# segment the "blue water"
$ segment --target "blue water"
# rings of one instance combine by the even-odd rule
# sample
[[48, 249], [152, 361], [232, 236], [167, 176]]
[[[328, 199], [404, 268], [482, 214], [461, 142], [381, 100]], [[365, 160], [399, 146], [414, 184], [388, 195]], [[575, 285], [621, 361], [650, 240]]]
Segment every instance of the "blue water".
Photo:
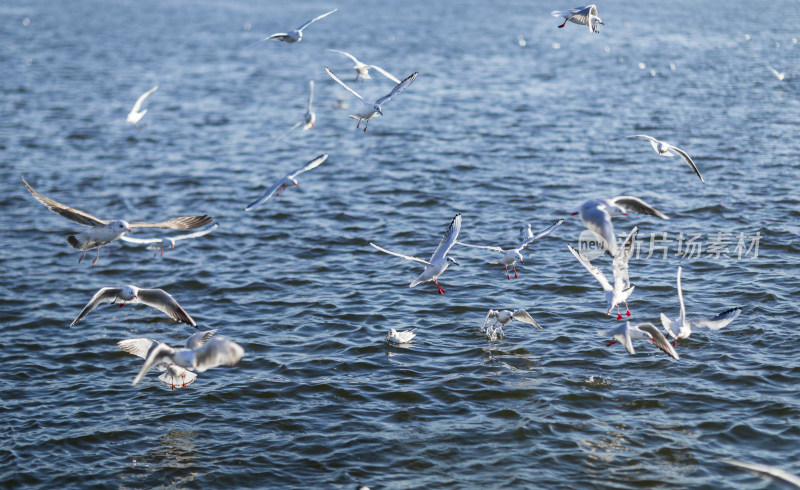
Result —
[[[0, 325], [2, 329], [0, 487], [355, 488], [564, 488], [768, 488], [774, 483], [725, 464], [722, 457], [757, 462], [800, 474], [798, 291], [800, 71], [778, 81], [764, 65], [781, 70], [800, 67], [800, 14], [794, 2], [733, 2], [717, 12], [688, 1], [602, 4], [600, 34], [571, 23], [561, 30], [549, 11], [576, 5], [477, 1], [339, 2], [27, 1], [0, 4], [0, 170]], [[675, 273], [680, 263], [688, 313], [700, 317], [742, 305], [743, 315], [719, 332], [699, 332], [678, 344], [679, 362], [641, 341], [634, 356], [595, 332], [618, 324], [606, 314], [601, 288], [567, 250], [584, 228], [575, 216], [527, 251], [517, 280], [508, 280], [489, 252], [456, 247], [451, 254], [462, 264], [442, 274], [443, 297], [430, 282], [409, 289], [422, 267], [373, 250], [369, 242], [427, 259], [456, 212], [463, 216], [462, 240], [473, 243], [512, 246], [522, 225], [543, 229], [587, 198], [637, 195], [670, 216], [670, 221], [634, 214], [614, 219], [620, 234], [638, 224], [643, 248], [630, 264], [632, 321], [658, 323], [659, 313], [678, 316]], [[166, 289], [204, 328], [242, 344], [247, 354], [237, 367], [208, 370], [186, 389], [169, 390], [152, 372], [136, 388], [130, 385], [142, 362], [116, 348], [121, 339], [146, 336], [177, 345], [195, 330], [144, 307], [101, 306], [75, 327], [67, 327], [98, 288], [127, 284]], [[64, 240], [80, 228], [38, 204], [22, 185], [21, 175], [46, 196], [105, 218], [152, 219], [209, 213], [221, 224], [217, 231], [153, 258], [151, 251], [117, 241], [103, 248], [94, 268]], [[362, 133], [336, 102], [359, 103], [324, 74], [326, 64], [350, 84], [350, 61], [326, 48], [346, 50], [403, 78], [417, 70], [421, 75]], [[274, 179], [325, 151], [330, 159], [258, 210], [242, 212]], [[478, 331], [488, 309], [525, 308], [545, 330], [514, 322], [496, 342]], [[660, 137], [692, 154], [707, 184], [702, 184], [681, 160], [658, 157], [644, 140], [609, 140], [638, 132]], [[307, 28], [300, 44], [249, 43], [337, 7], [339, 11]], [[304, 115], [309, 79], [315, 79], [316, 128], [274, 140]], [[123, 121], [137, 96], [156, 84], [141, 131]], [[698, 236], [706, 248], [696, 257], [676, 256], [678, 236]], [[406, 348], [385, 345], [386, 332], [417, 327], [417, 338]], [[373, 100], [391, 89], [392, 83], [378, 76], [354, 87]], [[727, 257], [705, 253], [717, 234], [729, 240]], [[650, 241], [666, 234], [668, 250], [648, 256]], [[758, 235], [758, 249], [735, 251], [739, 238], [752, 245]]]

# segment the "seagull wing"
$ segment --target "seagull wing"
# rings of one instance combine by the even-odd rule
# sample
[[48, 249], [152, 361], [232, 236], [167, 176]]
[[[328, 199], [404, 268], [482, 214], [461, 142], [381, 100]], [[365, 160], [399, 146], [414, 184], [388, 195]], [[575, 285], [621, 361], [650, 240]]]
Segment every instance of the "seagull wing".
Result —
[[271, 39], [278, 38], [287, 37], [289, 33], [276, 33], [257, 41], [252, 43], [245, 47], [245, 49], [246, 49], [255, 45], [266, 41]]
[[673, 151], [679, 155], [692, 169], [700, 179], [703, 183], [704, 180], [695, 164], [689, 155], [681, 149], [676, 147], [672, 145], [669, 145], [669, 150]]
[[328, 12], [309, 20], [296, 29], [297, 31], [301, 31], [307, 27], [311, 24], [333, 13], [339, 9], [335, 9], [333, 10]]
[[496, 318], [498, 315], [498, 311], [491, 309], [488, 312], [486, 317], [483, 323], [480, 328], [480, 330], [483, 330], [486, 325], [492, 320], [490, 319]]
[[522, 322], [530, 324], [539, 329], [543, 329], [532, 317], [526, 310], [522, 309], [512, 311], [512, 316], [513, 318]]
[[150, 353], [146, 359], [140, 371], [132, 383], [133, 386], [139, 383], [146, 373], [156, 365], [162, 363], [171, 364], [175, 350], [166, 343], [159, 343]]
[[359, 99], [363, 104], [368, 105], [364, 98], [360, 95], [354, 90], [343, 82], [326, 66], [325, 69], [329, 76], [338, 83], [342, 86], [348, 91]]
[[[667, 332], [671, 337], [676, 338], [679, 333], [679, 329], [677, 327], [663, 312], [660, 315], [661, 322]], [[675, 325], [675, 328], [672, 327]]]
[[215, 338], [210, 340], [204, 345], [195, 350], [197, 364], [194, 370], [198, 372], [202, 372], [208, 369], [219, 366], [232, 366], [237, 364], [244, 355], [244, 350], [241, 346], [234, 342], [224, 339]]
[[782, 75], [784, 75], [783, 73], [779, 72], [775, 69], [768, 65], [765, 66], [779, 79], [782, 79]]
[[571, 252], [578, 260], [598, 281], [604, 290], [605, 291], [613, 291], [613, 288], [604, 275], [598, 268], [591, 264], [588, 258], [587, 258], [582, 254], [571, 246], [567, 245]]
[[44, 196], [33, 189], [23, 177], [23, 183], [35, 198], [53, 212], [84, 226], [105, 226], [109, 221], [99, 219], [92, 215], [85, 212], [70, 207]]
[[76, 324], [98, 306], [102, 303], [107, 302], [113, 302], [122, 294], [122, 289], [113, 287], [104, 287], [97, 291], [75, 320], [69, 326], [73, 326]]
[[303, 124], [304, 124], [304, 121], [299, 121], [292, 126], [286, 131], [276, 138], [275, 139], [276, 142], [281, 140], [289, 134], [294, 130]]
[[343, 55], [351, 59], [354, 63], [358, 64], [361, 62], [351, 54], [340, 50], [332, 49], [327, 49], [327, 51], [335, 52]]
[[638, 213], [652, 215], [664, 219], [668, 219], [670, 218], [637, 197], [629, 196], [619, 196], [612, 198], [613, 203], [627, 210], [630, 210]]
[[302, 166], [297, 168], [291, 172], [288, 176], [290, 179], [294, 178], [300, 174], [307, 171], [315, 168], [325, 162], [328, 157], [328, 153], [323, 153], [307, 163]]
[[125, 235], [123, 235], [119, 238], [123, 241], [130, 243], [142, 244], [159, 243], [163, 242], [161, 238], [138, 238], [132, 237]]
[[398, 94], [411, 84], [415, 80], [418, 75], [418, 72], [414, 72], [414, 73], [395, 86], [390, 93], [382, 97], [376, 101], [376, 105], [382, 105], [390, 100], [394, 95]]
[[448, 229], [443, 236], [437, 248], [431, 256], [430, 262], [434, 262], [438, 260], [443, 260], [456, 241], [460, 231], [462, 220], [460, 212], [453, 219]]
[[688, 321], [693, 331], [694, 330], [703, 329], [718, 330], [726, 326], [739, 316], [742, 311], [742, 307], [736, 307], [725, 311], [713, 317], [703, 318], [697, 318], [689, 319]]
[[618, 250], [612, 262], [612, 271], [615, 285], [620, 284], [619, 290], [623, 291], [629, 288], [630, 284], [628, 272], [628, 262], [633, 253], [634, 246], [639, 227], [634, 227], [629, 234], [623, 244]]
[[416, 257], [404, 255], [402, 254], [385, 249], [375, 244], [370, 242], [370, 245], [380, 251], [406, 259], [412, 261], [420, 263], [426, 265], [430, 265], [430, 262], [420, 259]]
[[531, 242], [548, 234], [563, 223], [565, 219], [560, 219], [552, 225], [534, 235], [531, 236], [522, 241], [516, 250], [521, 250], [525, 248]]
[[140, 96], [135, 103], [133, 107], [131, 112], [139, 112], [142, 104], [150, 95], [158, 89], [158, 86], [155, 86]]
[[248, 211], [253, 209], [258, 206], [270, 199], [273, 194], [277, 191], [290, 176], [288, 173], [283, 176], [274, 182], [272, 186], [265, 191], [260, 197], [245, 207], [244, 211]]
[[[210, 233], [214, 230], [219, 227], [219, 223], [214, 223], [211, 227], [192, 233], [172, 237], [172, 240], [176, 241], [200, 237], [204, 236]], [[123, 238], [127, 238], [123, 234]]]
[[478, 248], [483, 249], [500, 252], [504, 252], [504, 251], [501, 247], [495, 246], [485, 246], [469, 244], [460, 241], [456, 241], [455, 244], [472, 248]]
[[148, 353], [154, 344], [158, 344], [158, 342], [154, 340], [145, 338], [136, 338], [134, 339], [128, 339], [120, 341], [117, 344], [119, 348], [128, 353], [137, 356], [146, 360]]
[[380, 67], [376, 65], [370, 65], [369, 67], [377, 71], [387, 78], [393, 81], [395, 83], [400, 85], [401, 81], [391, 74]]
[[213, 218], [206, 215], [200, 216], [187, 216], [174, 218], [160, 222], [133, 222], [129, 223], [129, 228], [152, 228], [175, 229], [191, 229], [203, 226], [213, 221]]
[[313, 100], [314, 90], [314, 81], [310, 79], [309, 84], [310, 89], [307, 107], [307, 111], [311, 113]]
[[795, 475], [776, 467], [771, 466], [728, 459], [723, 459], [722, 461], [734, 466], [758, 473], [761, 473], [784, 481], [790, 483], [799, 488], [800, 488], [800, 476]]
[[217, 333], [218, 329], [213, 329], [213, 330], [198, 332], [190, 336], [187, 340], [184, 346], [188, 349], [196, 349], [200, 347], [206, 343]]
[[650, 334], [653, 344], [661, 350], [675, 359], [680, 360], [679, 356], [672, 345], [663, 334], [659, 331], [657, 327], [651, 323], [645, 323], [635, 326], [640, 330], [649, 334]]
[[146, 305], [157, 309], [165, 313], [171, 318], [176, 321], [185, 323], [196, 327], [196, 323], [185, 311], [171, 295], [162, 289], [139, 289], [137, 297], [140, 302]]

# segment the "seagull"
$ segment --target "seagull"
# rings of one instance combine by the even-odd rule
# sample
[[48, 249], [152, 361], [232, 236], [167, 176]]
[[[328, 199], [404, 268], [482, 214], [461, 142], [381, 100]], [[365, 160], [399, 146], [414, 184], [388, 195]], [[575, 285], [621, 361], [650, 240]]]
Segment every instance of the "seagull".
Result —
[[626, 239], [622, 246], [617, 252], [612, 262], [612, 270], [614, 282], [613, 287], [609, 282], [601, 270], [595, 266], [582, 254], [569, 245], [567, 246], [571, 252], [578, 260], [598, 281], [604, 290], [606, 299], [608, 304], [607, 317], [611, 311], [615, 305], [618, 310], [617, 321], [622, 319], [619, 304], [624, 303], [626, 307], [626, 316], [630, 316], [631, 314], [626, 301], [632, 293], [635, 286], [631, 286], [628, 274], [628, 262], [633, 252], [633, 248], [638, 231], [638, 227], [634, 227]]
[[689, 155], [681, 149], [670, 144], [647, 135], [639, 134], [641, 135], [632, 135], [614, 139], [613, 141], [625, 138], [638, 138], [648, 140], [653, 148], [659, 155], [668, 157], [678, 155], [683, 159], [696, 174], [700, 178], [701, 182], [705, 182], [703, 178], [695, 164]]
[[361, 62], [351, 54], [343, 51], [332, 49], [328, 49], [328, 51], [339, 53], [351, 59], [356, 64], [352, 67], [357, 73], [354, 81], [358, 81], [359, 77], [361, 78], [362, 82], [367, 79], [370, 79], [369, 69], [374, 69], [398, 85], [401, 81], [391, 74], [376, 65], [368, 65]]
[[350, 115], [350, 118], [358, 120], [357, 129], [361, 122], [365, 122], [364, 132], [366, 132], [369, 120], [379, 115], [383, 115], [381, 108], [382, 104], [386, 103], [395, 95], [399, 93], [412, 83], [416, 78], [419, 72], [415, 72], [394, 87], [390, 93], [378, 99], [373, 103], [369, 103], [358, 93], [343, 82], [327, 67], [325, 67], [326, 71], [330, 77], [359, 99], [364, 105], [361, 111]]
[[157, 85], [152, 88], [140, 96], [135, 103], [133, 107], [127, 116], [126, 122], [130, 123], [136, 126], [139, 130], [143, 129], [138, 124], [143, 117], [147, 111], [147, 108], [143, 111], [139, 112], [142, 104], [150, 95], [158, 89]]
[[619, 196], [609, 199], [593, 199], [585, 201], [571, 212], [573, 216], [579, 214], [586, 227], [600, 237], [603, 241], [602, 246], [612, 257], [616, 255], [617, 248], [611, 216], [627, 215], [628, 210], [643, 214], [653, 215], [663, 219], [669, 219], [668, 217], [637, 197], [629, 196]]
[[235, 366], [244, 355], [244, 349], [237, 343], [225, 339], [213, 338], [203, 345], [195, 348], [173, 348], [165, 343], [159, 343], [148, 355], [140, 371], [131, 385], [136, 385], [151, 368], [160, 363], [165, 363], [179, 366], [191, 371], [202, 372], [217, 366]]
[[328, 153], [323, 153], [304, 165], [293, 170], [283, 176], [273, 183], [273, 185], [260, 197], [244, 208], [244, 211], [248, 211], [260, 205], [270, 199], [273, 193], [277, 193], [279, 197], [280, 188], [286, 189], [287, 186], [293, 184], [297, 187], [299, 184], [296, 179], [299, 174], [317, 167], [324, 162], [325, 162], [328, 157]]
[[779, 81], [783, 81], [786, 75], [789, 71], [788, 70], [782, 71], [784, 72], [779, 72], [775, 69], [768, 65], [765, 66], [773, 73], [773, 74]]
[[288, 43], [293, 43], [301, 41], [303, 30], [311, 24], [337, 11], [339, 9], [335, 9], [326, 13], [307, 21], [295, 30], [290, 31], [287, 33], [275, 33], [261, 40], [255, 42], [246, 47], [248, 48], [254, 45], [268, 40], [273, 39]]
[[791, 484], [800, 489], [800, 476], [795, 475], [777, 467], [755, 463], [752, 463], [730, 459], [723, 459], [722, 461], [728, 464], [754, 472], [764, 474]]
[[678, 361], [679, 357], [674, 348], [656, 326], [651, 323], [644, 323], [632, 326], [628, 320], [626, 324], [617, 326], [616, 328], [606, 331], [598, 331], [598, 334], [604, 336], [611, 336], [615, 339], [606, 345], [610, 346], [616, 343], [622, 344], [631, 355], [635, 354], [632, 342], [632, 340], [643, 339], [648, 339], [658, 348]]
[[534, 236], [532, 230], [531, 224], [529, 223], [528, 222], [527, 227], [523, 226], [520, 230], [519, 235], [519, 240], [521, 241]]
[[515, 248], [506, 250], [496, 246], [486, 246], [472, 245], [457, 241], [456, 244], [474, 248], [480, 248], [499, 252], [503, 254], [499, 260], [490, 263], [495, 264], [504, 265], [507, 273], [507, 277], [510, 281], [510, 275], [507, 267], [511, 265], [515, 274], [515, 278], [519, 278], [518, 274], [515, 268], [516, 261], [524, 262], [521, 252], [528, 244], [537, 239], [548, 234], [562, 223], [565, 220], [561, 219], [554, 224], [534, 235], [525, 239]]
[[385, 337], [386, 341], [391, 343], [398, 344], [408, 343], [417, 335], [413, 333], [416, 329], [416, 328], [410, 330], [397, 332], [393, 327], [390, 332]]
[[[190, 384], [195, 381], [197, 375], [181, 367], [172, 364], [162, 363], [155, 366], [158, 370], [167, 371], [159, 377], [159, 380], [168, 385], [173, 389], [177, 386], [181, 386], [185, 388]], [[117, 345], [124, 351], [128, 353], [142, 358], [147, 359], [155, 347], [161, 344], [157, 340], [145, 338], [136, 338], [119, 341]], [[185, 344], [185, 349], [195, 349], [205, 344], [218, 331], [216, 329], [207, 331], [195, 333], [188, 338]]]
[[676, 345], [678, 339], [684, 339], [689, 337], [693, 331], [703, 329], [718, 330], [726, 326], [739, 316], [742, 311], [742, 307], [737, 307], [729, 309], [713, 317], [707, 317], [687, 319], [685, 315], [685, 309], [681, 285], [681, 275], [682, 267], [678, 265], [677, 280], [677, 289], [680, 306], [680, 314], [675, 320], [671, 320], [662, 312], [660, 316], [662, 324], [670, 336], [674, 338], [673, 345]]
[[123, 235], [119, 238], [124, 242], [140, 244], [147, 244], [149, 249], [154, 249], [154, 258], [160, 248], [161, 251], [161, 256], [163, 256], [165, 247], [174, 249], [176, 241], [200, 237], [204, 236], [210, 233], [218, 227], [218, 223], [214, 223], [211, 227], [192, 233], [172, 237], [152, 238], [136, 238]]
[[287, 136], [292, 131], [301, 125], [303, 125], [303, 131], [313, 129], [316, 117], [314, 112], [312, 110], [312, 106], [314, 90], [314, 80], [309, 80], [310, 89], [309, 98], [308, 100], [307, 109], [304, 116], [304, 120], [296, 123], [287, 131], [277, 138], [276, 137], [276, 142]]
[[438, 284], [437, 279], [448, 267], [452, 263], [459, 265], [457, 261], [451, 257], [447, 256], [449, 251], [455, 243], [461, 227], [461, 214], [459, 213], [453, 219], [449, 227], [443, 236], [437, 248], [428, 262], [416, 257], [405, 255], [385, 249], [375, 244], [370, 242], [370, 245], [380, 251], [425, 265], [425, 268], [422, 274], [410, 284], [410, 287], [414, 287], [422, 282], [431, 281], [437, 286], [439, 294], [444, 294], [445, 290]]
[[[481, 332], [486, 332], [487, 337], [493, 340], [500, 336], [504, 336], [503, 327], [515, 319], [525, 323], [530, 324], [537, 328], [542, 329], [525, 309], [518, 309], [513, 311], [507, 310], [502, 311], [490, 309], [483, 323], [480, 328]], [[496, 323], [490, 326], [486, 325], [494, 318]], [[495, 328], [498, 322], [500, 326]]]
[[120, 287], [104, 287], [98, 290], [74, 321], [69, 326], [73, 326], [103, 302], [115, 303], [120, 302], [120, 308], [128, 302], [133, 304], [140, 303], [157, 309], [165, 313], [174, 320], [196, 327], [196, 323], [171, 295], [161, 289], [145, 289], [130, 285]]
[[88, 250], [96, 248], [97, 254], [91, 265], [95, 265], [99, 257], [100, 247], [120, 238], [124, 233], [129, 232], [134, 228], [190, 229], [202, 226], [212, 222], [213, 218], [206, 215], [201, 216], [179, 217], [160, 222], [130, 222], [123, 220], [103, 220], [83, 211], [70, 207], [44, 196], [33, 189], [23, 177], [23, 182], [34, 197], [52, 211], [64, 217], [89, 228], [87, 231], [68, 236], [67, 241], [73, 248], [84, 252], [79, 260], [79, 264], [84, 258]]
[[552, 11], [551, 15], [555, 17], [565, 17], [565, 22], [557, 27], [562, 28], [566, 25], [567, 21], [582, 25], [587, 25], [590, 31], [595, 33], [599, 32], [598, 24], [604, 24], [602, 20], [598, 17], [596, 5], [592, 4], [586, 6], [580, 7], [565, 11]]

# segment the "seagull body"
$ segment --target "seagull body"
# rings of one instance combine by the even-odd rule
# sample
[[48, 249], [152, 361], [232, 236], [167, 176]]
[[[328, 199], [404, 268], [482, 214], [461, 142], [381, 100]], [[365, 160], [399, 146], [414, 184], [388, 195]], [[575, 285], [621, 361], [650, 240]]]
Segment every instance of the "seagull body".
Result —
[[679, 357], [674, 348], [656, 326], [651, 323], [644, 323], [632, 326], [628, 320], [624, 325], [620, 325], [613, 329], [606, 331], [598, 331], [598, 334], [604, 336], [612, 336], [615, 340], [611, 341], [608, 346], [618, 343], [622, 344], [631, 355], [635, 354], [632, 340], [647, 339], [651, 341], [655, 346], [675, 359], [679, 361]]
[[309, 20], [296, 29], [285, 33], [275, 33], [263, 39], [253, 43], [248, 46], [249, 47], [254, 45], [271, 39], [275, 39], [282, 42], [293, 43], [301, 41], [302, 39], [303, 30], [311, 24], [337, 11], [339, 9], [335, 9], [331, 11]]
[[416, 329], [416, 328], [410, 330], [397, 332], [393, 327], [390, 332], [385, 337], [386, 341], [396, 344], [408, 343], [417, 335], [413, 333]]
[[557, 27], [562, 28], [566, 25], [567, 21], [582, 25], [587, 25], [590, 31], [595, 33], [599, 32], [598, 24], [605, 24], [598, 16], [596, 5], [593, 4], [564, 11], [552, 11], [551, 15], [555, 17], [565, 17], [565, 22]]
[[225, 339], [215, 338], [196, 348], [173, 348], [165, 343], [160, 343], [154, 347], [147, 357], [144, 364], [131, 385], [136, 385], [151, 368], [162, 363], [176, 365], [191, 371], [202, 372], [217, 366], [232, 366], [237, 364], [244, 355], [244, 349], [236, 343]]
[[353, 89], [340, 80], [328, 67], [325, 67], [326, 71], [330, 77], [342, 86], [361, 101], [363, 105], [361, 111], [351, 114], [350, 118], [358, 120], [357, 128], [360, 127], [361, 122], [365, 122], [364, 132], [366, 132], [369, 120], [382, 114], [382, 105], [386, 103], [395, 95], [399, 93], [412, 83], [418, 75], [418, 72], [415, 72], [394, 87], [390, 93], [378, 99], [373, 103], [369, 103]]
[[279, 197], [280, 187], [284, 189], [291, 185], [298, 186], [299, 184], [296, 179], [299, 174], [317, 167], [329, 158], [327, 153], [323, 153], [304, 165], [289, 172], [274, 182], [272, 186], [260, 197], [248, 205], [244, 210], [249, 211], [269, 200], [276, 191]]
[[174, 320], [196, 327], [196, 323], [171, 295], [161, 289], [145, 289], [130, 285], [120, 287], [104, 287], [97, 291], [78, 316], [69, 326], [73, 326], [98, 306], [103, 303], [121, 303], [120, 308], [127, 303], [141, 303], [159, 310], [165, 313]]
[[536, 234], [524, 239], [516, 248], [507, 250], [496, 246], [483, 246], [467, 244], [462, 242], [455, 242], [459, 245], [475, 248], [480, 248], [499, 252], [503, 254], [500, 259], [491, 263], [505, 266], [507, 277], [510, 281], [510, 275], [507, 267], [511, 265], [515, 274], [515, 278], [519, 278], [518, 274], [515, 268], [515, 264], [517, 260], [524, 263], [521, 253], [524, 248], [533, 241], [548, 234], [562, 223], [565, 220], [561, 219], [554, 224]]
[[369, 69], [374, 69], [396, 84], [400, 84], [400, 80], [381, 68], [375, 65], [368, 65], [363, 63], [351, 54], [343, 51], [332, 49], [328, 49], [328, 51], [339, 53], [351, 59], [354, 63], [353, 69], [356, 71], [356, 77], [354, 81], [358, 81], [359, 77], [363, 81], [370, 78]]
[[787, 73], [787, 71], [779, 72], [775, 69], [768, 65], [765, 66], [773, 73], [773, 74], [779, 81], [783, 81]]
[[[490, 339], [494, 340], [499, 336], [504, 336], [503, 327], [511, 322], [515, 319], [525, 323], [530, 324], [537, 328], [542, 329], [525, 309], [509, 310], [496, 310], [490, 309], [483, 323], [480, 328], [481, 332], [485, 332]], [[492, 319], [496, 320], [493, 325], [487, 326]], [[497, 323], [501, 324], [497, 328]]]
[[431, 281], [437, 286], [439, 294], [444, 294], [445, 290], [438, 284], [437, 279], [448, 267], [452, 263], [459, 265], [457, 261], [451, 257], [446, 255], [455, 243], [461, 227], [461, 214], [459, 213], [453, 219], [448, 229], [441, 240], [436, 250], [428, 261], [411, 256], [405, 255], [385, 249], [373, 243], [369, 243], [377, 250], [425, 265], [425, 268], [422, 274], [410, 284], [410, 287], [414, 287], [422, 282]]
[[130, 123], [136, 126], [139, 130], [143, 129], [138, 124], [143, 117], [147, 111], [147, 109], [140, 112], [141, 106], [144, 101], [154, 92], [158, 89], [158, 86], [155, 86], [140, 96], [135, 103], [133, 107], [127, 116], [126, 122]]
[[288, 130], [275, 140], [279, 141], [294, 130], [302, 125], [304, 131], [306, 130], [313, 129], [316, 117], [312, 109], [314, 89], [314, 81], [310, 79], [309, 83], [310, 89], [306, 112], [305, 112], [303, 121], [300, 121], [296, 123]]
[[97, 248], [97, 254], [92, 264], [93, 266], [98, 260], [100, 247], [120, 238], [124, 233], [129, 232], [134, 228], [192, 229], [210, 223], [214, 219], [205, 215], [201, 216], [179, 217], [160, 222], [130, 222], [123, 220], [103, 220], [83, 211], [64, 205], [41, 194], [34, 190], [23, 177], [22, 181], [35, 198], [53, 212], [84, 226], [88, 227], [88, 230], [75, 235], [67, 236], [67, 241], [73, 248], [84, 252], [79, 261], [83, 260], [88, 250]]
[[188, 234], [171, 237], [153, 238], [138, 238], [126, 236], [124, 235], [120, 237], [121, 240], [130, 243], [143, 244], [147, 244], [149, 249], [155, 250], [154, 258], [160, 248], [162, 257], [164, 253], [164, 249], [169, 248], [175, 249], [175, 242], [177, 241], [205, 236], [220, 226], [216, 222], [212, 226], [203, 230]]
[[567, 246], [571, 252], [578, 260], [597, 280], [601, 285], [605, 293], [605, 297], [608, 305], [607, 316], [610, 315], [610, 311], [616, 306], [618, 310], [617, 320], [621, 320], [622, 316], [620, 312], [620, 303], [624, 303], [626, 307], [626, 316], [630, 316], [630, 311], [627, 304], [627, 300], [632, 293], [635, 287], [630, 285], [628, 274], [628, 262], [633, 252], [633, 248], [638, 231], [638, 227], [634, 227], [617, 253], [612, 261], [613, 285], [608, 281], [602, 271], [595, 266], [582, 254], [569, 245]]
[[572, 215], [579, 214], [585, 226], [603, 240], [602, 246], [612, 257], [616, 255], [617, 248], [613, 225], [611, 221], [611, 216], [627, 215], [628, 210], [643, 214], [653, 215], [663, 219], [669, 219], [668, 217], [640, 199], [632, 196], [620, 196], [610, 199], [591, 199], [584, 202], [572, 211]]
[[631, 135], [616, 139], [629, 138], [636, 138], [648, 140], [655, 151], [660, 155], [669, 157], [677, 155], [683, 159], [701, 180], [703, 183], [704, 180], [695, 164], [689, 155], [681, 149], [670, 144], [647, 135], [640, 134], [642, 135]]
[[[159, 380], [168, 385], [173, 389], [177, 386], [181, 386], [185, 388], [190, 384], [195, 381], [197, 375], [180, 366], [161, 362], [153, 366], [162, 371], [167, 371], [159, 377]], [[128, 353], [142, 358], [146, 360], [156, 347], [161, 344], [156, 340], [145, 338], [137, 338], [133, 339], [128, 339], [118, 342], [118, 346], [124, 351]], [[217, 331], [217, 329], [202, 332], [198, 332], [189, 337], [185, 344], [185, 349], [195, 349], [205, 344]]]
[[678, 339], [684, 339], [689, 337], [693, 331], [703, 329], [718, 330], [726, 326], [739, 316], [742, 311], [742, 307], [737, 307], [729, 309], [713, 317], [706, 317], [687, 319], [685, 309], [681, 285], [681, 275], [682, 267], [678, 265], [677, 280], [677, 289], [680, 306], [680, 314], [675, 320], [671, 320], [662, 312], [660, 316], [662, 324], [670, 336], [674, 338], [674, 345], [676, 345]]

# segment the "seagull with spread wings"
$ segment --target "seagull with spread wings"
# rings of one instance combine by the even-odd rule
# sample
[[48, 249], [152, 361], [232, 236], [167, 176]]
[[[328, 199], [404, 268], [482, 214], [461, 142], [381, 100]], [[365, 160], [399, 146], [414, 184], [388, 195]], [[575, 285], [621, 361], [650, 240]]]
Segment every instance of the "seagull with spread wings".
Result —
[[130, 222], [123, 220], [103, 220], [83, 211], [62, 204], [39, 193], [33, 189], [23, 177], [23, 183], [35, 198], [53, 212], [79, 224], [88, 227], [88, 230], [67, 237], [67, 241], [73, 248], [83, 252], [79, 264], [84, 258], [88, 250], [97, 248], [97, 254], [91, 265], [95, 265], [99, 257], [100, 247], [117, 239], [134, 228], [157, 228], [182, 230], [196, 228], [212, 222], [213, 218], [206, 215], [199, 216], [179, 217], [159, 222]]
[[244, 355], [244, 350], [239, 344], [226, 339], [214, 338], [196, 348], [173, 348], [165, 343], [160, 343], [150, 351], [140, 371], [132, 383], [132, 385], [138, 384], [147, 372], [155, 366], [163, 363], [176, 365], [191, 371], [203, 372], [211, 368], [219, 366], [235, 366]]
[[610, 346], [616, 343], [621, 343], [632, 356], [635, 352], [632, 341], [640, 339], [648, 339], [654, 345], [667, 354], [677, 360], [681, 359], [674, 348], [656, 326], [651, 323], [644, 323], [636, 325], [631, 325], [629, 321], [608, 331], [598, 331], [598, 335], [607, 336], [611, 336], [615, 339], [606, 345]]
[[359, 61], [356, 57], [349, 53], [344, 51], [332, 49], [328, 49], [328, 51], [339, 53], [351, 59], [354, 63], [353, 69], [356, 71], [356, 77], [353, 81], [358, 81], [360, 77], [362, 81], [372, 78], [371, 77], [368, 70], [373, 69], [377, 71], [387, 78], [391, 80], [396, 84], [400, 84], [400, 80], [377, 65], [369, 65]]
[[683, 159], [701, 180], [702, 183], [704, 180], [692, 158], [683, 150], [668, 143], [644, 134], [640, 134], [638, 135], [633, 135], [616, 138], [614, 141], [625, 138], [625, 139], [636, 138], [648, 140], [653, 148], [659, 155], [669, 157], [677, 155]]
[[323, 163], [328, 157], [328, 153], [323, 153], [304, 165], [289, 172], [277, 180], [257, 199], [245, 207], [244, 211], [249, 211], [269, 200], [273, 194], [279, 194], [281, 188], [286, 189], [286, 187], [292, 184], [298, 186], [299, 184], [296, 179], [299, 174], [315, 168]]
[[144, 116], [147, 111], [147, 109], [140, 111], [142, 105], [145, 100], [154, 92], [158, 89], [157, 85], [152, 88], [140, 96], [135, 103], [133, 107], [127, 116], [126, 122], [130, 123], [134, 125], [140, 130], [143, 128], [138, 124]]
[[285, 137], [295, 129], [302, 125], [304, 131], [311, 129], [314, 127], [316, 116], [312, 109], [314, 90], [314, 80], [309, 81], [310, 90], [307, 105], [307, 109], [304, 115], [304, 119], [296, 123], [288, 130], [275, 140], [278, 141]]
[[668, 217], [639, 198], [631, 196], [620, 196], [609, 199], [591, 199], [584, 202], [573, 210], [570, 214], [580, 216], [585, 226], [603, 241], [602, 245], [605, 251], [612, 257], [616, 256], [617, 250], [616, 240], [613, 225], [611, 221], [612, 216], [627, 215], [628, 210], [643, 214], [652, 215], [664, 219], [669, 219]]
[[120, 303], [120, 308], [128, 303], [134, 304], [139, 303], [152, 307], [167, 314], [171, 319], [196, 327], [196, 323], [192, 318], [169, 293], [161, 289], [150, 289], [142, 288], [132, 285], [127, 285], [122, 287], [104, 287], [98, 290], [70, 326], [74, 326], [82, 319], [102, 303]]
[[296, 29], [283, 33], [276, 33], [253, 43], [246, 47], [250, 47], [254, 45], [271, 39], [275, 39], [282, 42], [293, 43], [301, 41], [303, 36], [303, 30], [313, 23], [337, 11], [338, 9], [333, 10], [309, 20]]
[[160, 248], [162, 257], [164, 253], [164, 249], [169, 248], [174, 249], [176, 241], [177, 241], [201, 237], [210, 233], [218, 227], [218, 223], [214, 223], [211, 227], [192, 233], [172, 237], [152, 238], [137, 238], [124, 235], [120, 237], [121, 240], [128, 243], [143, 244], [147, 245], [147, 248], [154, 250], [154, 258], [157, 254]]
[[598, 24], [604, 25], [603, 21], [598, 16], [596, 5], [593, 4], [564, 11], [552, 11], [551, 15], [555, 17], [561, 17], [565, 18], [565, 22], [557, 27], [562, 28], [566, 25], [567, 21], [582, 25], [587, 25], [590, 31], [598, 34], [599, 30]]
[[[524, 323], [530, 324], [539, 329], [543, 329], [526, 310], [522, 309], [512, 310], [496, 310], [490, 309], [483, 323], [480, 328], [481, 332], [485, 332], [488, 338], [494, 340], [500, 337], [504, 336], [503, 327], [516, 319]], [[494, 319], [494, 324], [488, 325], [489, 322]], [[496, 325], [500, 322], [500, 326]]]

